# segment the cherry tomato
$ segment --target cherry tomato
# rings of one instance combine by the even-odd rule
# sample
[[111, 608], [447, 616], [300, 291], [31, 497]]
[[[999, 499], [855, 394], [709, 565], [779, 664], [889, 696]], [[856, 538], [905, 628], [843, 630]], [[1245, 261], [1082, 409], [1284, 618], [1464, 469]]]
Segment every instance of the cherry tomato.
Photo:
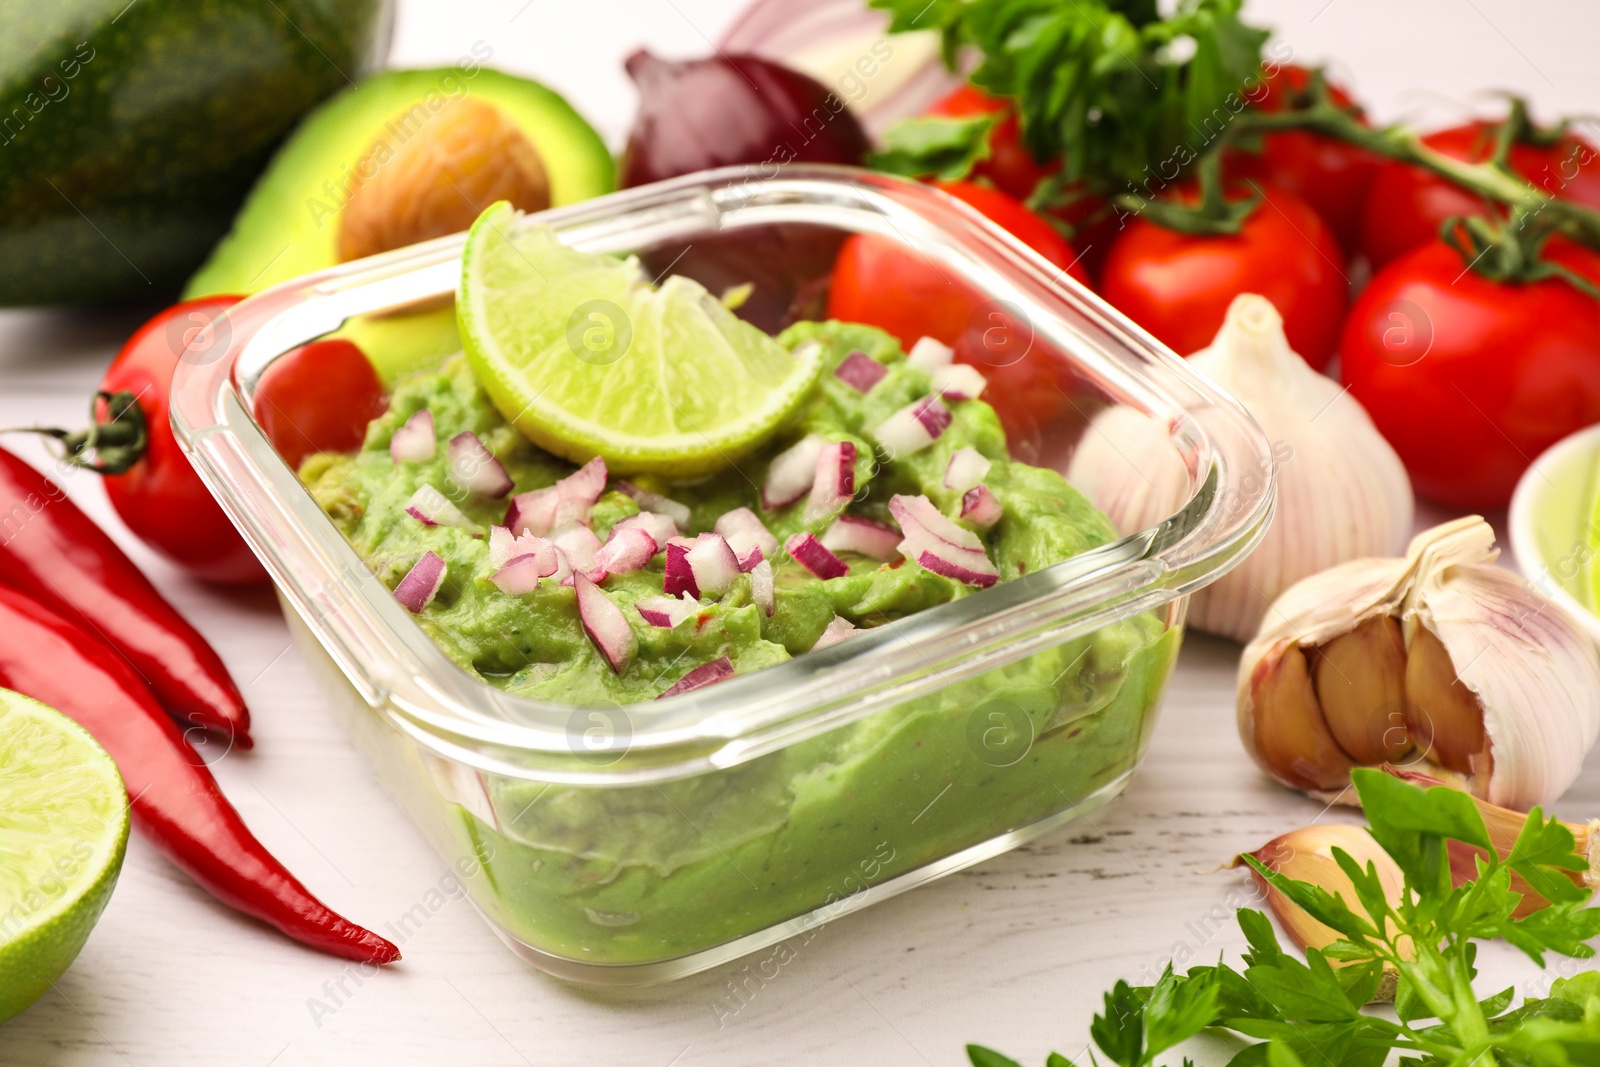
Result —
[[[1346, 324], [1341, 347], [1342, 373], [1351, 390], [1404, 461], [1420, 494], [1460, 508], [1483, 509], [1505, 506], [1519, 477], [1545, 448], [1575, 430], [1600, 421], [1600, 302], [1560, 279], [1524, 284], [1500, 284], [1472, 272], [1457, 251], [1437, 240], [1409, 252], [1378, 273], [1356, 301]], [[1553, 240], [1546, 256], [1587, 277], [1600, 280], [1600, 254]]]
[[[1011, 313], [894, 239], [864, 234], [847, 238], [836, 261], [827, 310], [829, 318], [878, 326], [895, 336], [906, 349], [926, 335], [955, 348], [958, 360], [982, 368], [990, 384], [983, 398], [994, 405], [1008, 429], [1047, 422], [1064, 399], [1054, 384], [1062, 368], [1055, 360], [1022, 358], [1031, 344], [1031, 330], [1014, 322]], [[1067, 241], [1048, 223], [1013, 198], [993, 188], [967, 181], [935, 184], [975, 208], [1083, 284], [1089, 282]]]
[[[1346, 251], [1358, 247], [1369, 189], [1383, 160], [1373, 153], [1341, 141], [1307, 131], [1291, 130], [1263, 135], [1260, 153], [1232, 151], [1226, 161], [1227, 175], [1270, 183], [1301, 197], [1326, 221]], [[1301, 66], [1285, 65], [1264, 82], [1251, 104], [1259, 110], [1272, 113], [1299, 105], [1310, 82], [1310, 72]], [[1355, 103], [1346, 90], [1330, 83], [1328, 87], [1331, 100], [1343, 108]]]
[[[1495, 209], [1483, 199], [1413, 165], [1392, 162], [1382, 165], [1372, 183], [1363, 219], [1362, 248], [1375, 271], [1410, 250], [1436, 239], [1445, 220], [1455, 215], [1488, 217]], [[1550, 194], [1600, 208], [1600, 152], [1584, 140], [1570, 135], [1547, 147], [1518, 143], [1513, 146], [1508, 160], [1513, 170]], [[1441, 153], [1469, 162], [1482, 162], [1492, 155], [1498, 124], [1478, 121], [1434, 132], [1423, 138], [1424, 143]]]
[[[1102, 273], [1101, 292], [1106, 299], [1172, 349], [1186, 355], [1208, 346], [1221, 326], [1230, 303], [1238, 293], [1251, 292], [1266, 296], [1283, 316], [1289, 344], [1315, 369], [1323, 369], [1335, 349], [1348, 291], [1344, 257], [1328, 226], [1308, 204], [1282, 189], [1260, 185], [1264, 198], [1235, 235], [1189, 235], [1166, 229], [1143, 217], [1132, 222], [1112, 247]], [[1228, 194], [1232, 200], [1250, 196], [1250, 189], [1238, 189]]]
[[[127, 526], [156, 551], [195, 575], [211, 581], [244, 584], [267, 580], [264, 570], [202, 482], [172, 435], [167, 408], [172, 376], [179, 358], [196, 359], [219, 356], [228, 343], [225, 310], [243, 298], [219, 295], [178, 304], [145, 323], [121, 349], [100, 384], [105, 392], [131, 391], [142, 410], [150, 436], [145, 454], [125, 472], [105, 477], [107, 496]], [[383, 390], [375, 372], [357, 348], [348, 342], [332, 340], [312, 343], [280, 358], [262, 381], [258, 394], [263, 429], [292, 465], [311, 450], [354, 448], [362, 439], [348, 432], [356, 419], [364, 423], [382, 410]]]

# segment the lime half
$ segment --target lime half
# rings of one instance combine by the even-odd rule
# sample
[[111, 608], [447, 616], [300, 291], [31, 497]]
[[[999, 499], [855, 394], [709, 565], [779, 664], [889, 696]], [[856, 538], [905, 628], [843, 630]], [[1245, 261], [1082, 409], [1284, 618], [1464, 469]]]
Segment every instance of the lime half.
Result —
[[18, 1014], [47, 990], [75, 959], [105, 907], [121, 868], [128, 832], [128, 801], [116, 765], [85, 730], [64, 716], [27, 697], [0, 688], [0, 1023]]
[[636, 259], [584, 253], [565, 246], [547, 227], [524, 222], [509, 204], [492, 205], [475, 223], [466, 242], [457, 311], [464, 348], [475, 372], [497, 408], [527, 436], [545, 449], [580, 463], [599, 454], [615, 472], [654, 471], [682, 476], [721, 468], [769, 436], [797, 409], [818, 379], [824, 362], [819, 348], [792, 353], [737, 316], [696, 281], [677, 275], [653, 286]]

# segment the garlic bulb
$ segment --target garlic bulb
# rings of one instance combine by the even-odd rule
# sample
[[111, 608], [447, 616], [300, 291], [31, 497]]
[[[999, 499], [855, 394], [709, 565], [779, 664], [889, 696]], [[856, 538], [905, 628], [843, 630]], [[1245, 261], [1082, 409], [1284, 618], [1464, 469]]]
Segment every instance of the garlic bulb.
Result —
[[[1414, 504], [1408, 477], [1396, 453], [1379, 434], [1362, 406], [1335, 382], [1311, 369], [1288, 345], [1278, 311], [1261, 295], [1236, 296], [1211, 347], [1189, 357], [1190, 364], [1236, 397], [1262, 427], [1272, 444], [1272, 458], [1262, 457], [1262, 471], [1237, 473], [1240, 478], [1262, 477], [1275, 461], [1278, 475], [1276, 516], [1259, 547], [1233, 571], [1193, 595], [1188, 615], [1191, 627], [1245, 641], [1256, 631], [1272, 599], [1297, 580], [1350, 559], [1397, 552], [1411, 528]], [[1120, 534], [1131, 534], [1167, 519], [1184, 501], [1189, 480], [1164, 424], [1128, 407], [1117, 407], [1098, 414], [1073, 457], [1067, 477], [1108, 515]]]
[[1237, 713], [1241, 737], [1258, 764], [1283, 783], [1329, 800], [1355, 800], [1347, 787], [1352, 766], [1390, 762], [1437, 777], [1493, 804], [1522, 811], [1557, 799], [1573, 781], [1600, 732], [1600, 652], [1579, 625], [1513, 573], [1495, 565], [1494, 532], [1481, 517], [1469, 515], [1414, 537], [1404, 558], [1353, 560], [1298, 582], [1275, 601], [1259, 634], [1245, 648], [1239, 669]]

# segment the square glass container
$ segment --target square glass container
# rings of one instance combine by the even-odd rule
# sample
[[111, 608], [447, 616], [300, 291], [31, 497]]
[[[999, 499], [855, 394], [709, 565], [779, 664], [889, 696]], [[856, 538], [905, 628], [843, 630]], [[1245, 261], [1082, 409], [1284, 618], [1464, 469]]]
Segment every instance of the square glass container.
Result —
[[[1026, 337], [1018, 365], [1059, 394], [1036, 423], [1012, 428], [1014, 454], [1062, 470], [1108, 410], [1138, 417], [1171, 449], [1161, 476], [1174, 492], [1168, 519], [1045, 569], [856, 635], [835, 646], [674, 698], [625, 706], [582, 707], [518, 698], [455, 667], [368, 569], [265, 438], [251, 413], [262, 374], [287, 350], [337, 330], [355, 336], [387, 374], [440, 359], [451, 350], [462, 236], [448, 237], [293, 280], [235, 306], [207, 355], [186, 354], [174, 379], [173, 426], [201, 475], [271, 573], [295, 634], [354, 738], [508, 946], [541, 969], [576, 982], [636, 984], [676, 978], [735, 958], [1004, 851], [1088, 812], [1123, 789], [1141, 758], [1178, 646], [1187, 594], [1222, 575], [1256, 544], [1270, 518], [1274, 497], [1271, 452], [1260, 430], [1238, 404], [1098, 298], [964, 205], [927, 186], [846, 168], [787, 167], [771, 179], [730, 168], [609, 196], [538, 215], [568, 243], [595, 252], [626, 252], [708, 282], [760, 273], [751, 318], [780, 318], [817, 303], [806, 270], [825, 270], [845, 235], [869, 232], [907, 243], [949, 277], [978, 290]], [[1130, 466], [1102, 477], [1157, 478]]]

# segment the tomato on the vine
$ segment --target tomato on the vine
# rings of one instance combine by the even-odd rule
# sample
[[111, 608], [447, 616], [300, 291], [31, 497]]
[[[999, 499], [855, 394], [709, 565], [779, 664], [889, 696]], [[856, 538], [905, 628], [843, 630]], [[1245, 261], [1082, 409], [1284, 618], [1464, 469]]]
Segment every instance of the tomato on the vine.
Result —
[[[1276, 187], [1258, 185], [1263, 198], [1236, 234], [1189, 235], [1161, 226], [1144, 216], [1132, 222], [1112, 247], [1101, 275], [1101, 295], [1173, 350], [1186, 355], [1209, 345], [1224, 321], [1228, 306], [1240, 292], [1264, 295], [1282, 315], [1289, 343], [1315, 370], [1325, 367], [1335, 348], [1348, 293], [1344, 257], [1329, 227], [1305, 201]], [[1230, 201], [1253, 196], [1251, 188], [1235, 189], [1228, 193]], [[1197, 194], [1189, 189], [1182, 197], [1191, 203]]]
[[[1446, 219], [1453, 216], [1489, 217], [1495, 210], [1482, 198], [1414, 165], [1393, 162], [1382, 165], [1371, 185], [1362, 225], [1362, 249], [1375, 271], [1410, 250], [1436, 239]], [[1514, 171], [1549, 194], [1593, 207], [1600, 207], [1600, 150], [1570, 133], [1548, 146], [1519, 142], [1512, 145], [1508, 162]], [[1492, 156], [1499, 124], [1482, 120], [1433, 132], [1421, 140], [1433, 150], [1467, 162], [1483, 162]]]
[[[240, 584], [264, 581], [267, 574], [207, 489], [172, 435], [167, 402], [177, 361], [220, 356], [228, 341], [225, 311], [243, 298], [217, 295], [177, 304], [145, 323], [120, 350], [100, 384], [105, 393], [131, 392], [143, 414], [149, 440], [142, 455], [123, 472], [106, 474], [105, 485], [109, 499], [127, 526], [151, 547], [183, 569], [207, 580]], [[371, 365], [356, 346], [347, 341], [333, 339], [310, 343], [279, 358], [263, 378], [257, 392], [258, 419], [269, 438], [292, 467], [313, 450], [350, 450], [360, 445], [366, 423], [384, 409], [384, 389]]]
[[[1524, 283], [1500, 283], [1468, 269], [1461, 253], [1437, 239], [1402, 256], [1374, 277], [1351, 309], [1341, 344], [1342, 376], [1405, 463], [1418, 493], [1449, 505], [1477, 510], [1505, 506], [1519, 477], [1543, 450], [1570, 432], [1600, 421], [1600, 301], [1559, 277]], [[1600, 281], [1600, 254], [1553, 239], [1544, 256], [1587, 278]]]

